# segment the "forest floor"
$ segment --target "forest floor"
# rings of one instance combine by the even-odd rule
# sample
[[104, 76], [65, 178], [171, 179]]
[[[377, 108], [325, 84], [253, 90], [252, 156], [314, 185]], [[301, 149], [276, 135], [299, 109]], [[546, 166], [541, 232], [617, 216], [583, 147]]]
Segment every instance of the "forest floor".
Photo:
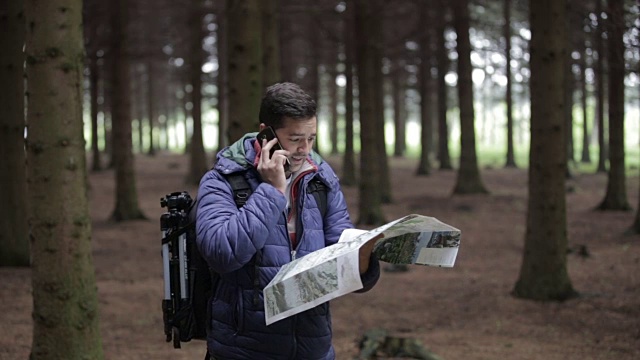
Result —
[[[568, 181], [567, 210], [569, 242], [568, 270], [573, 286], [582, 296], [562, 303], [544, 303], [516, 299], [510, 295], [518, 276], [522, 259], [527, 205], [527, 171], [522, 169], [482, 169], [481, 176], [491, 195], [450, 196], [457, 176], [454, 171], [436, 171], [428, 177], [415, 177], [416, 160], [392, 158], [389, 162], [392, 170], [393, 204], [383, 206], [388, 221], [413, 213], [433, 216], [460, 229], [462, 233], [460, 252], [454, 268], [410, 266], [408, 272], [383, 272], [377, 286], [368, 293], [343, 296], [332, 302], [334, 341], [338, 359], [352, 359], [358, 355], [358, 341], [368, 329], [385, 328], [391, 335], [417, 339], [427, 348], [447, 360], [502, 359], [611, 359], [622, 360], [640, 359], [640, 236], [624, 234], [633, 221], [635, 212], [603, 212], [592, 210], [604, 196], [607, 180], [605, 174], [581, 174]], [[116, 223], [109, 220], [114, 204], [114, 171], [104, 171], [90, 174], [90, 206], [93, 223], [93, 242], [100, 311], [100, 326], [106, 359], [202, 359], [206, 344], [200, 340], [187, 343], [179, 351], [164, 341], [161, 307], [163, 281], [160, 248], [160, 198], [173, 191], [188, 190], [194, 196], [197, 188], [182, 185], [189, 160], [184, 156], [161, 154], [152, 157], [140, 156], [135, 159], [140, 206], [150, 220]], [[24, 268], [0, 268], [0, 325], [0, 360], [28, 359], [32, 337], [30, 271]], [[627, 179], [628, 198], [634, 209], [638, 203], [638, 176], [635, 170]], [[357, 220], [357, 187], [345, 188], [353, 221]], [[339, 159], [330, 158], [330, 162], [340, 172]]]

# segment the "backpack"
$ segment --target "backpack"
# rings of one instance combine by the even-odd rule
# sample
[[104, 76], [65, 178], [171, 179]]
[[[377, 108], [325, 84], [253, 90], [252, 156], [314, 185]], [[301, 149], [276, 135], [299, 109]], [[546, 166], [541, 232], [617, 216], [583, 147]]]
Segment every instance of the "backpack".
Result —
[[[162, 302], [163, 319], [166, 342], [173, 342], [173, 348], [181, 348], [181, 342], [188, 342], [192, 340], [206, 340], [210, 314], [208, 302], [219, 280], [218, 274], [211, 270], [197, 248], [195, 228], [197, 203], [186, 191], [170, 193], [161, 199], [161, 207], [166, 207], [168, 211], [161, 215], [162, 248], [164, 283], [164, 296]], [[232, 187], [235, 204], [240, 208], [244, 205], [253, 191], [242, 173], [223, 175]], [[313, 195], [324, 219], [327, 206], [326, 185], [318, 179], [314, 178], [308, 184], [308, 192]]]

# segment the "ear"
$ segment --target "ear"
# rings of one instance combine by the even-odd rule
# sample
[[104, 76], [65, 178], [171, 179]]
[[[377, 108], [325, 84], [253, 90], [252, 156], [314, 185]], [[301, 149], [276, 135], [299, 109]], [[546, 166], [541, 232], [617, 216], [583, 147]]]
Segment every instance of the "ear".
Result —
[[260, 131], [264, 130], [267, 126], [263, 123], [260, 123], [259, 127], [259, 131]]

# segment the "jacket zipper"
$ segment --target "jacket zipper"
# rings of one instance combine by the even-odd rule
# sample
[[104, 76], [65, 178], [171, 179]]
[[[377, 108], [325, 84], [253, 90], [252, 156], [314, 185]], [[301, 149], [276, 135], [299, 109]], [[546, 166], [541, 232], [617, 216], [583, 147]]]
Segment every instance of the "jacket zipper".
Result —
[[[297, 255], [297, 246], [299, 248], [302, 237], [302, 230], [301, 212], [303, 208], [302, 199], [299, 207], [298, 203], [294, 197], [294, 189], [298, 181], [302, 181], [303, 177], [309, 173], [313, 172], [313, 170], [309, 170], [299, 175], [296, 180], [296, 183], [292, 184], [290, 191], [291, 191], [290, 196], [291, 201], [290, 202], [291, 206], [296, 206], [296, 248], [293, 248], [293, 245], [289, 235], [288, 236], [289, 244], [291, 252], [291, 261], [295, 260]], [[295, 315], [292, 320], [292, 334], [293, 352], [290, 359], [295, 359], [297, 351], [297, 338], [296, 331], [297, 315]], [[289, 218], [287, 215], [286, 222], [288, 227]], [[303, 193], [304, 189], [300, 191], [299, 196]], [[299, 198], [304, 199], [304, 196]], [[289, 234], [287, 229], [287, 235]]]
[[[301, 211], [303, 207], [302, 201], [299, 206], [296, 198], [294, 198], [294, 190], [298, 183], [303, 180], [304, 176], [310, 173], [314, 172], [314, 170], [310, 169], [298, 175], [295, 180], [290, 189], [290, 202], [291, 206], [296, 206], [296, 227], [295, 225], [296, 233], [296, 248], [294, 248], [289, 235], [288, 237], [291, 257], [291, 262], [297, 258], [297, 247], [299, 247], [303, 232], [301, 218]], [[287, 216], [286, 220], [287, 228], [291, 216]], [[304, 199], [304, 197], [300, 197], [301, 194], [299, 192], [299, 198]], [[287, 230], [287, 235], [288, 235], [288, 228]]]

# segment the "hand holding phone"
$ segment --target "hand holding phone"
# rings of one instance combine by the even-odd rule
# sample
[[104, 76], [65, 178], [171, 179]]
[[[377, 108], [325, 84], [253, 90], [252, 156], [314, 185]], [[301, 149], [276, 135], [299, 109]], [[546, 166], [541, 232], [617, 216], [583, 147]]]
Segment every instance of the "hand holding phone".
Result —
[[[273, 139], [278, 139], [273, 128], [269, 126], [264, 129], [257, 134], [257, 139], [263, 147], [265, 143], [263, 140], [267, 142], [271, 141]], [[271, 159], [277, 150], [284, 150], [279, 141], [271, 147], [269, 154], [269, 158]], [[284, 168], [285, 172], [289, 170], [289, 159], [287, 158], [284, 164]]]

